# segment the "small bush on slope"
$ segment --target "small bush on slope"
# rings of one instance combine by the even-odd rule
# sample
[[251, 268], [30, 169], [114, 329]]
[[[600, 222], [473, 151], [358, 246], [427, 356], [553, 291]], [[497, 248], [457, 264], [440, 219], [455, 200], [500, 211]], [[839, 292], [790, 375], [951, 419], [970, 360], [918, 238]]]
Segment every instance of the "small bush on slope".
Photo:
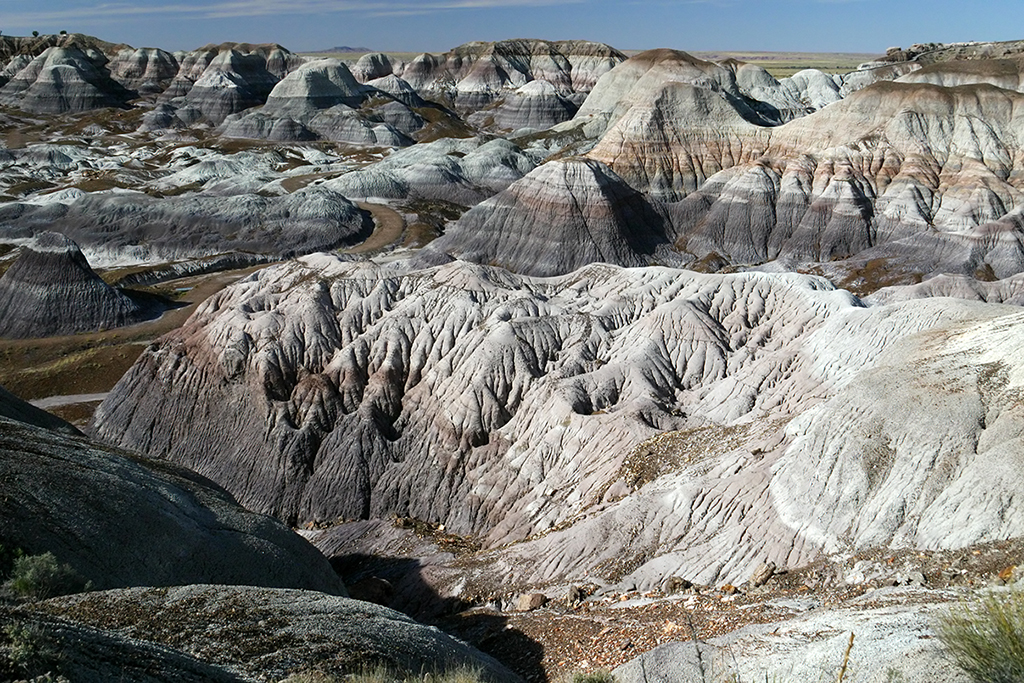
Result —
[[15, 558], [11, 579], [6, 584], [20, 597], [32, 600], [42, 600], [53, 597], [88, 590], [90, 586], [69, 564], [60, 564], [52, 553], [47, 552], [41, 555], [31, 555]]
[[956, 664], [978, 683], [1018, 683], [1024, 680], [1024, 591], [1017, 590], [1007, 594], [990, 594], [973, 604], [965, 604], [953, 609], [938, 622], [938, 636]]

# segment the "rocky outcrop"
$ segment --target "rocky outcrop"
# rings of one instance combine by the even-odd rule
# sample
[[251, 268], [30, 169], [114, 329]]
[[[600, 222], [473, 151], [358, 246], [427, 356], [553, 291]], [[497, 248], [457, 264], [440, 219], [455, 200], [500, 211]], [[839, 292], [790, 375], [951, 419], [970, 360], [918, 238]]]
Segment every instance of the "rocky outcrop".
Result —
[[[282, 140], [320, 139], [375, 146], [404, 146], [412, 143], [408, 136], [424, 125], [423, 119], [385, 92], [360, 84], [341, 60], [327, 59], [306, 64], [287, 76], [273, 89], [262, 109], [230, 122], [224, 127], [224, 134], [230, 137], [264, 138]], [[382, 98], [388, 101], [386, 105], [376, 105], [391, 122], [380, 120], [385, 117], [379, 114], [376, 121], [359, 109], [372, 98]]]
[[369, 215], [336, 192], [314, 186], [279, 198], [245, 193], [223, 197], [199, 193], [165, 197], [139, 192], [81, 194], [65, 202], [31, 203], [10, 203], [0, 207], [0, 235], [10, 238], [27, 237], [38, 231], [57, 228], [72, 238], [91, 254], [120, 259], [173, 259], [208, 256], [234, 250], [282, 256], [317, 251], [360, 242], [370, 234], [373, 224]]
[[[77, 648], [78, 637], [68, 643], [70, 663], [84, 663], [75, 673], [94, 670], [96, 655], [110, 649], [109, 659], [123, 662], [133, 674], [137, 652], [144, 661], [160, 660], [163, 666], [140, 670], [133, 680], [153, 680], [152, 670], [166, 667], [168, 674], [156, 680], [219, 680], [248, 681], [285, 680], [292, 675], [338, 677], [381, 667], [398, 676], [417, 676], [471, 669], [483, 682], [512, 683], [521, 680], [495, 660], [433, 627], [421, 625], [401, 614], [370, 603], [307, 591], [225, 586], [188, 586], [162, 589], [147, 588], [99, 592], [53, 599], [20, 609], [22, 619], [42, 621], [43, 634], [60, 628], [73, 634], [76, 628], [95, 639], [98, 632], [108, 638], [107, 648]], [[56, 624], [46, 618], [61, 617]]]
[[44, 114], [76, 113], [104, 107], [123, 107], [133, 94], [111, 78], [106, 68], [107, 58], [96, 50], [84, 51], [75, 47], [50, 47], [14, 74], [0, 90], [0, 104], [19, 108], [33, 113]]
[[[651, 559], [643, 577], [676, 570], [706, 582], [749, 569], [749, 557], [767, 555], [780, 567], [806, 562], [822, 549], [818, 532], [801, 535], [781, 521], [766, 492], [793, 462], [792, 509], [826, 504], [824, 494], [794, 472], [829, 466], [821, 450], [773, 450], [786, 437], [776, 431], [795, 414], [827, 416], [840, 409], [819, 406], [862, 374], [864, 387], [880, 352], [916, 330], [1000, 313], [1006, 309], [928, 302], [873, 311], [815, 278], [775, 275], [702, 276], [668, 269], [621, 270], [602, 264], [553, 280], [516, 277], [503, 270], [457, 264], [397, 277], [365, 264], [346, 264], [320, 256], [264, 271], [207, 303], [183, 329], [147, 351], [97, 411], [95, 430], [105, 438], [195, 467], [256, 508], [292, 521], [385, 516], [392, 512], [441, 523], [452, 533], [471, 534], [497, 545], [565, 524], [592, 506], [626, 499], [602, 514], [514, 551], [515, 575], [527, 582], [553, 580], [656, 545], [680, 549], [668, 560]], [[639, 443], [675, 429], [696, 455], [630, 456]], [[981, 527], [1007, 511], [994, 507], [949, 543], [967, 543], [984, 534]], [[924, 451], [909, 449], [898, 479], [916, 476]], [[639, 536], [628, 532], [637, 516], [661, 520]], [[934, 539], [945, 528], [937, 521], [915, 528], [922, 538]], [[948, 423], [955, 432], [977, 417], [961, 405], [962, 417]], [[893, 392], [905, 406], [921, 407], [922, 401]], [[674, 473], [657, 486], [643, 487], [664, 472]], [[843, 414], [875, 414], [843, 404]], [[839, 538], [847, 528], [845, 519], [833, 529]], [[936, 406], [936, 424], [949, 417]], [[744, 514], [715, 516], [724, 508]], [[1016, 532], [1001, 521], [998, 533]], [[870, 512], [891, 520], [888, 509]]]
[[429, 99], [449, 100], [460, 110], [477, 110], [500, 98], [504, 92], [517, 89], [534, 80], [548, 81], [563, 95], [589, 92], [600, 76], [625, 59], [624, 55], [606, 45], [584, 41], [509, 40], [492, 43], [477, 42], [465, 44], [439, 56], [427, 54], [420, 55], [405, 66], [400, 76]]
[[77, 244], [63, 235], [51, 232], [38, 234], [0, 279], [0, 336], [8, 338], [30, 338], [72, 334], [124, 326], [158, 315], [164, 309], [155, 298], [133, 297], [109, 286], [93, 272]]
[[463, 139], [447, 138], [398, 150], [376, 164], [324, 182], [323, 186], [352, 198], [410, 199], [441, 200], [464, 207], [476, 204], [521, 179], [536, 167], [538, 157], [521, 149], [514, 143], [501, 139], [487, 140], [481, 137]]
[[602, 164], [586, 158], [545, 163], [494, 197], [479, 204], [448, 228], [445, 235], [430, 245], [427, 251], [447, 254], [475, 262], [496, 265], [524, 274], [546, 276], [567, 273], [587, 264], [600, 262], [628, 266], [647, 265], [659, 244], [666, 244], [663, 218], [645, 199]]
[[[933, 590], [926, 596], [915, 590], [891, 589], [876, 591], [838, 606], [821, 607], [798, 600], [780, 600], [778, 607], [797, 612], [784, 621], [746, 627], [728, 635], [699, 641], [670, 643], [654, 649], [614, 670], [615, 678], [623, 683], [668, 683], [672, 681], [734, 677], [743, 680], [791, 680], [812, 679], [841, 670], [851, 634], [855, 637], [848, 661], [847, 675], [854, 674], [858, 680], [881, 683], [895, 679], [915, 683], [966, 683], [971, 679], [949, 661], [948, 655], [936, 637], [936, 623], [949, 609], [948, 604], [963, 597], [947, 592], [937, 596]], [[905, 604], [919, 599], [924, 604]]]
[[0, 537], [5, 548], [20, 548], [29, 555], [50, 552], [97, 588], [213, 583], [302, 588], [336, 594], [345, 592], [323, 555], [275, 519], [245, 511], [222, 489], [189, 471], [169, 464], [153, 462], [83, 439], [0, 417], [0, 447], [5, 455], [0, 464]]

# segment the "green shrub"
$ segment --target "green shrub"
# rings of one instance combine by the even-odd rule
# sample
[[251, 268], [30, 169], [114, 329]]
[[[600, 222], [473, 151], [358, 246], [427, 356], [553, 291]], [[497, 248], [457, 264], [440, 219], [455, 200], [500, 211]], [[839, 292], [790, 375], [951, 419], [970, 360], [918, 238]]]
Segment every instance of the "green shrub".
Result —
[[1009, 593], [995, 593], [987, 595], [973, 604], [964, 604], [952, 609], [939, 620], [937, 631], [940, 639], [955, 663], [975, 681], [989, 683], [1017, 683], [1024, 680], [1024, 591], [1017, 590]]
[[33, 624], [13, 623], [4, 627], [3, 634], [6, 640], [5, 646], [7, 663], [14, 672], [31, 675], [47, 670], [59, 663], [59, 656], [49, 638], [39, 626]]
[[41, 555], [28, 555], [19, 557], [15, 560], [11, 577], [7, 584], [18, 596], [33, 600], [42, 600], [57, 596], [80, 592], [89, 589], [90, 585], [69, 564], [60, 564], [52, 553], [47, 552]]

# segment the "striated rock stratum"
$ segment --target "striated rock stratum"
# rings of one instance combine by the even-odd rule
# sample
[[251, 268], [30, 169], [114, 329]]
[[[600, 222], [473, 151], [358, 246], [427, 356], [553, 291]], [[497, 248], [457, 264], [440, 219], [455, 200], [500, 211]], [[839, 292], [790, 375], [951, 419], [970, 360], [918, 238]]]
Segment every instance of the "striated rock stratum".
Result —
[[0, 278], [0, 338], [29, 338], [71, 334], [123, 326], [160, 315], [165, 306], [155, 297], [147, 297], [140, 294], [130, 295], [108, 285], [92, 270], [77, 244], [62, 234], [45, 231], [25, 246], [20, 256]]

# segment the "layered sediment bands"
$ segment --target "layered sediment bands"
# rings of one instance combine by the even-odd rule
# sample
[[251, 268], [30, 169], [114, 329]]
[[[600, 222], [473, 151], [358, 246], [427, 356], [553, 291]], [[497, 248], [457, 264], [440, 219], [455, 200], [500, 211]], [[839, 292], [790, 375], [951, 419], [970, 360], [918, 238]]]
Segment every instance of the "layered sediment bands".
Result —
[[607, 45], [582, 41], [509, 40], [492, 43], [475, 42], [458, 47], [442, 55], [423, 54], [405, 66], [400, 75], [418, 91], [430, 98], [448, 99], [461, 110], [476, 110], [488, 105], [507, 91], [517, 89], [534, 79], [550, 82], [563, 95], [588, 92], [602, 75], [624, 60], [625, 56]]
[[544, 129], [571, 119], [578, 109], [577, 105], [559, 93], [551, 83], [539, 80], [528, 83], [511, 94], [498, 106], [492, 110], [487, 110], [476, 115], [483, 118], [490, 117], [494, 126], [500, 129], [513, 130], [523, 128]]
[[867, 88], [817, 113], [773, 130], [763, 156], [755, 162], [739, 165], [719, 175], [673, 209], [681, 246], [699, 256], [715, 252], [737, 263], [785, 258], [813, 262], [847, 258], [898, 258], [921, 273], [956, 272], [968, 274], [989, 267], [996, 277], [1007, 277], [1024, 267], [1024, 256], [1014, 237], [1020, 229], [1022, 147], [1019, 132], [1024, 121], [1024, 97], [986, 84], [946, 88], [923, 84], [883, 83]]
[[[805, 411], [847, 383], [883, 349], [915, 331], [973, 315], [967, 306], [927, 305], [871, 311], [821, 279], [792, 275], [703, 275], [662, 268], [626, 270], [600, 264], [552, 280], [525, 278], [502, 270], [459, 263], [403, 275], [319, 255], [259, 272], [205, 303], [182, 329], [150, 347], [97, 411], [94, 429], [105, 439], [184, 463], [225, 486], [245, 505], [294, 521], [403, 514], [443, 523], [451, 532], [484, 536], [490, 545], [516, 540], [570, 521], [596, 503], [613, 501], [686, 460], [630, 464], [629, 453], [636, 445], [665, 431], [723, 425], [727, 434], [771, 435], [785, 417]], [[754, 478], [730, 493], [736, 513], [765, 493], [768, 463], [752, 468]], [[659, 510], [684, 528], [691, 513], [673, 504]], [[694, 496], [712, 480], [698, 477], [685, 490]], [[710, 455], [687, 474], [683, 481], [714, 463]], [[743, 535], [742, 523], [725, 530]], [[704, 503], [691, 501], [698, 516]]]
[[62, 234], [48, 232], [38, 235], [0, 279], [0, 338], [31, 338], [71, 334], [123, 326], [158, 315], [163, 310], [155, 301], [137, 300], [107, 285], [94, 273], [77, 245]]
[[[421, 128], [425, 121], [387, 93], [361, 84], [354, 78], [345, 63], [330, 58], [303, 65], [276, 85], [261, 109], [228, 123], [223, 131], [226, 136], [270, 139], [288, 141], [320, 138], [341, 142], [372, 145], [395, 146], [411, 144], [410, 134]], [[358, 108], [374, 97], [387, 102], [376, 107], [380, 110], [374, 121]]]
[[114, 259], [174, 259], [201, 257], [233, 250], [285, 256], [333, 248], [362, 241], [374, 229], [371, 217], [340, 194], [324, 188], [310, 187], [282, 197], [266, 197], [255, 194], [237, 194], [223, 197], [199, 194], [170, 197], [157, 197], [140, 192], [118, 192], [110, 194], [80, 194], [65, 201], [42, 204], [10, 203], [0, 206], [0, 235], [9, 238], [22, 238], [50, 229], [60, 229], [90, 253]]
[[50, 47], [14, 74], [0, 90], [0, 103], [38, 114], [76, 113], [98, 108], [123, 106], [134, 95], [111, 78], [105, 66], [107, 59], [103, 54], [95, 50], [85, 51], [75, 47]]
[[723, 169], [755, 161], [763, 155], [770, 138], [768, 130], [754, 125], [744, 119], [733, 105], [711, 89], [680, 82], [663, 82], [653, 89], [635, 93], [628, 110], [610, 127], [588, 156], [607, 165], [632, 186], [660, 201], [675, 201], [698, 189], [709, 178]]
[[177, 59], [173, 54], [154, 48], [145, 48], [135, 49], [127, 48], [118, 52], [107, 65], [111, 77], [127, 89], [142, 95], [147, 95], [163, 92], [177, 74], [179, 66]]
[[159, 117], [148, 117], [143, 127], [146, 130], [156, 130], [162, 127], [183, 127], [203, 119], [217, 126], [229, 116], [264, 103], [276, 84], [289, 73], [300, 66], [304, 60], [276, 44], [258, 45], [228, 43], [217, 46], [212, 45], [181, 55], [177, 73], [159, 97], [164, 111]]
[[643, 196], [628, 186], [603, 164], [588, 158], [546, 163], [494, 197], [483, 202], [466, 213], [429, 247], [429, 251], [445, 253], [479, 263], [499, 265], [519, 273], [541, 276], [564, 274], [587, 264], [600, 262], [626, 266], [647, 265], [658, 246], [667, 242], [663, 218]]

